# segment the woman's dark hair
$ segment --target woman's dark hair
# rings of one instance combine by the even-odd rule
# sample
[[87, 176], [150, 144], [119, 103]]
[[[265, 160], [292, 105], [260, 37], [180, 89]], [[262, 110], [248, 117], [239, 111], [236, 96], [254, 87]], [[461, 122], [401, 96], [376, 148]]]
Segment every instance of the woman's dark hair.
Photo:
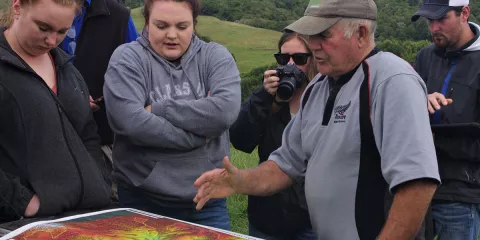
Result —
[[[282, 35], [278, 42], [278, 52], [281, 52], [281, 48], [284, 44], [292, 39], [296, 38], [300, 40], [308, 51], [310, 54], [311, 52], [308, 41], [308, 36], [302, 35], [298, 33], [290, 31], [285, 31]], [[308, 79], [309, 81], [315, 77], [318, 73], [314, 59], [311, 57], [307, 72]]]
[[159, 1], [165, 1], [165, 2], [169, 1], [174, 2], [185, 3], [191, 8], [192, 12], [193, 22], [195, 26], [197, 23], [197, 19], [199, 15], [200, 11], [200, 0], [145, 0], [144, 3], [143, 14], [145, 21], [145, 25], [147, 25], [149, 21], [153, 4], [154, 2]]

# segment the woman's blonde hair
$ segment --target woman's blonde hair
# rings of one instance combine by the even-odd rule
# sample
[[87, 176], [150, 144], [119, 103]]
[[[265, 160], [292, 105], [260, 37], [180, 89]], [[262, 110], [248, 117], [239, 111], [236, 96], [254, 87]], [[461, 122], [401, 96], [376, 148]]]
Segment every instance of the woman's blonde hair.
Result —
[[[13, 24], [13, 15], [12, 4], [11, 0], [9, 0], [8, 3], [9, 8], [6, 12], [0, 13], [0, 26], [4, 26], [8, 28]], [[65, 6], [76, 4], [76, 11], [77, 13], [81, 11], [81, 7], [83, 6], [84, 0], [52, 0], [54, 3], [59, 4]], [[22, 7], [26, 6], [30, 6], [38, 2], [40, 0], [19, 0]]]
[[[310, 53], [312, 53], [309, 46], [308, 40], [308, 36], [302, 35], [298, 33], [289, 31], [285, 31], [287, 32], [284, 32], [280, 39], [278, 43], [278, 51], [281, 52], [281, 48], [284, 44], [292, 39], [296, 38], [300, 40], [308, 51]], [[318, 71], [314, 60], [313, 57], [310, 57], [309, 66], [307, 66], [307, 72], [306, 74], [308, 78], [308, 81], [312, 80], [318, 73]]]

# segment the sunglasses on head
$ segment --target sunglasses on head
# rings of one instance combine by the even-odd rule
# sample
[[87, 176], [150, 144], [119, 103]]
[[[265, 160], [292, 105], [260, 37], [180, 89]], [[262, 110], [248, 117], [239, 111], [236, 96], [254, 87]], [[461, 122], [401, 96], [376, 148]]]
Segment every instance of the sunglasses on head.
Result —
[[276, 60], [279, 65], [287, 65], [290, 60], [291, 57], [296, 65], [304, 65], [307, 63], [308, 57], [309, 57], [313, 54], [309, 53], [296, 53], [289, 55], [291, 54], [283, 53], [275, 53], [274, 56]]

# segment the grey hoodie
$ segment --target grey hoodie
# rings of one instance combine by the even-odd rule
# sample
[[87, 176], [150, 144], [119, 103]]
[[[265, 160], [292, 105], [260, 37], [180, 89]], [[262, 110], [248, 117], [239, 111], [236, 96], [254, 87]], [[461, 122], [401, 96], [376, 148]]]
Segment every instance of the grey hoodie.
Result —
[[[480, 51], [480, 38], [477, 38], [474, 43], [464, 50], [465, 51]], [[473, 22], [469, 22], [470, 26], [472, 26], [476, 28], [478, 30], [476, 31], [480, 31], [480, 26]]]
[[[228, 130], [237, 118], [240, 107], [240, 81], [239, 72], [232, 56], [226, 48], [216, 43], [207, 43], [194, 36], [188, 49], [177, 66], [159, 56], [152, 48], [145, 32], [135, 41], [118, 47], [112, 56], [105, 76], [104, 95], [108, 120], [115, 134], [113, 153], [114, 167], [113, 177], [122, 184], [142, 190], [155, 201], [167, 206], [193, 206], [193, 199], [197, 189], [192, 184], [203, 172], [220, 167], [223, 157], [230, 154]], [[151, 114], [143, 108], [152, 104]]]

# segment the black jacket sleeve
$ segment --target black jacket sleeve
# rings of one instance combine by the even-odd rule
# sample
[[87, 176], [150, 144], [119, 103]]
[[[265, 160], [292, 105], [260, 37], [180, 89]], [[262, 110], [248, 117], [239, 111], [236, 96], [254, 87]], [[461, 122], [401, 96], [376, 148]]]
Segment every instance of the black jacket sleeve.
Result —
[[[22, 184], [19, 177], [8, 173], [4, 168], [0, 167], [0, 222], [4, 220], [7, 221], [18, 219], [24, 215], [25, 210], [34, 194], [31, 190]], [[5, 130], [8, 130], [10, 124], [4, 124], [6, 119], [7, 123], [12, 117], [12, 111], [14, 108], [15, 104], [12, 97], [10, 97], [10, 93], [5, 90], [0, 83], [0, 123]], [[0, 142], [0, 163], [4, 163], [9, 161], [6, 159], [1, 159], [7, 157], [1, 149], [5, 147], [1, 143], [5, 141], [9, 141], [9, 139], [1, 139]], [[0, 129], [0, 138], [2, 137], [2, 132]], [[5, 165], [0, 164], [1, 167]]]
[[239, 115], [235, 123], [230, 127], [230, 140], [235, 148], [244, 152], [251, 153], [255, 148], [257, 146], [266, 127], [273, 102], [273, 96], [271, 95], [262, 87], [257, 88], [241, 106]]

